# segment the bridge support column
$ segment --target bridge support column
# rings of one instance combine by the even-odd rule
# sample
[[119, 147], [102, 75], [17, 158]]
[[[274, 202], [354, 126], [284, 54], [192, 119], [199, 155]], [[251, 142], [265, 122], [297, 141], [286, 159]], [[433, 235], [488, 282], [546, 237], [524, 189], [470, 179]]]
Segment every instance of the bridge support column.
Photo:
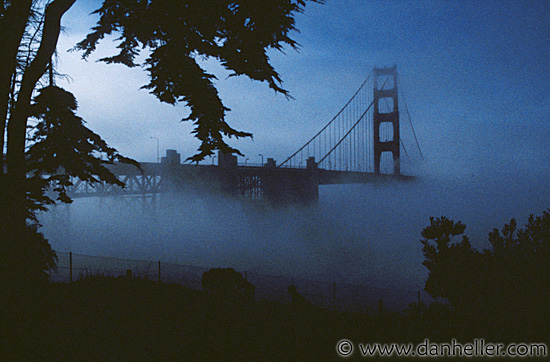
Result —
[[[374, 149], [374, 174], [380, 174], [381, 156], [383, 152], [391, 152], [393, 157], [393, 174], [400, 175], [400, 145], [399, 122], [398, 99], [397, 72], [396, 66], [389, 68], [374, 68], [373, 73], [374, 85], [373, 96], [374, 108], [373, 113]], [[381, 141], [380, 132], [380, 128], [383, 123], [391, 123], [393, 131], [393, 139]], [[389, 110], [385, 112], [380, 112], [380, 104], [387, 104]]]
[[304, 198], [306, 203], [317, 202], [319, 199], [319, 174], [318, 165], [315, 161], [315, 157], [309, 157], [306, 162], [307, 168], [307, 178], [306, 185], [304, 185]]
[[238, 182], [239, 184], [237, 169], [238, 163], [237, 156], [230, 154], [225, 154], [220, 151], [218, 153], [218, 164], [220, 171], [219, 177], [221, 186], [221, 190], [225, 193], [232, 195], [238, 194]]
[[176, 150], [168, 149], [166, 151], [166, 156], [161, 158], [161, 176], [163, 187], [165, 191], [173, 191], [177, 189], [178, 179], [178, 173], [179, 167], [181, 163], [181, 156]]
[[319, 198], [319, 191], [318, 168], [314, 158], [310, 157], [307, 161], [307, 169], [277, 168], [274, 161], [269, 158], [265, 168], [265, 172], [262, 181], [263, 196], [267, 202], [274, 206], [282, 206], [296, 204], [300, 204], [304, 205], [317, 202]]

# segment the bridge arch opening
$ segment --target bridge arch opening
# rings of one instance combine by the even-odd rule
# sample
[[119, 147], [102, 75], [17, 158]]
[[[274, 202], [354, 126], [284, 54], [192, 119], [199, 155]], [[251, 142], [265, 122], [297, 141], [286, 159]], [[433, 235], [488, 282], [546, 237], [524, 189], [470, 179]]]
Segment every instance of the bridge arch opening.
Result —
[[390, 142], [394, 140], [394, 128], [393, 123], [389, 122], [383, 122], [380, 124], [379, 131], [379, 138], [381, 142]]
[[393, 113], [395, 108], [395, 104], [394, 99], [393, 97], [384, 97], [378, 99], [378, 105], [379, 113], [384, 114]]

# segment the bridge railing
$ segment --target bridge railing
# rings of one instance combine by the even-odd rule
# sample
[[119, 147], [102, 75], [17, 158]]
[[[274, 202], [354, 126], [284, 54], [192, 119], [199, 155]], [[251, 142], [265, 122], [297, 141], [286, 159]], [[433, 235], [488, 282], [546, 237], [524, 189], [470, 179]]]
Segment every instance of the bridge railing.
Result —
[[243, 162], [238, 162], [237, 166], [248, 167], [263, 167], [266, 165], [264, 164], [259, 163]]
[[282, 165], [277, 168], [290, 169], [307, 169], [307, 166], [303, 164], [299, 164], [297, 165], [288, 163], [283, 165]]
[[[297, 165], [292, 163], [287, 163], [280, 166], [277, 166], [277, 168], [292, 169], [306, 169], [307, 167], [304, 162], [302, 162]], [[266, 164], [256, 163], [251, 163], [247, 162], [246, 164], [243, 162], [239, 162], [238, 165], [240, 167], [266, 167]]]

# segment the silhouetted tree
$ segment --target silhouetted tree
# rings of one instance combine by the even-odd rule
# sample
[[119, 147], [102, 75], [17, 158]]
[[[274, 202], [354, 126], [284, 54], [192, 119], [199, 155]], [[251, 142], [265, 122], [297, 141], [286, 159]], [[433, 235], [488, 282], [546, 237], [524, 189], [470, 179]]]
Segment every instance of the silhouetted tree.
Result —
[[[184, 0], [176, 2], [165, 0], [105, 0], [96, 13], [101, 16], [96, 27], [76, 48], [84, 51], [84, 59], [94, 51], [98, 42], [107, 34], [120, 32], [120, 54], [102, 60], [111, 63], [119, 63], [132, 66], [140, 49], [147, 48], [151, 52], [144, 64], [150, 76], [150, 83], [144, 86], [160, 100], [169, 103], [184, 102], [192, 110], [188, 118], [195, 123], [194, 135], [203, 143], [192, 160], [197, 161], [219, 149], [227, 153], [239, 153], [224, 142], [223, 136], [247, 137], [251, 134], [234, 130], [225, 121], [226, 108], [221, 101], [213, 82], [215, 77], [202, 69], [196, 59], [214, 58], [235, 75], [245, 75], [254, 80], [266, 81], [272, 89], [287, 96], [288, 92], [281, 87], [281, 78], [268, 61], [267, 49], [282, 50], [284, 43], [295, 49], [298, 45], [288, 36], [295, 26], [294, 15], [304, 9], [305, 0], [236, 1], [202, 0]], [[39, 82], [50, 69], [50, 82], [53, 74], [52, 57], [55, 51], [61, 27], [61, 18], [77, 0], [54, 0], [44, 3], [32, 0], [2, 1], [0, 9], [0, 120], [2, 157], [0, 161], [0, 236], [0, 263], [7, 269], [23, 264], [21, 259], [28, 232], [38, 232], [35, 211], [52, 202], [44, 193], [52, 184], [59, 193], [59, 201], [69, 201], [64, 189], [69, 183], [69, 175], [119, 184], [102, 164], [100, 153], [104, 154], [108, 161], [127, 161], [84, 126], [82, 120], [75, 115], [76, 103], [71, 94], [56, 87], [45, 88], [36, 96], [44, 82]], [[34, 115], [39, 122], [28, 138], [29, 120]], [[53, 265], [53, 259], [36, 266], [42, 272]], [[62, 167], [64, 174], [54, 175], [55, 167]], [[41, 234], [32, 240], [43, 240]], [[47, 249], [43, 254], [54, 256]]]
[[[48, 3], [43, 9], [39, 6], [44, 3], [28, 0], [2, 2], [0, 17], [0, 110], [1, 147], [2, 151], [0, 177], [0, 261], [2, 272], [0, 280], [3, 286], [29, 283], [32, 275], [40, 275], [54, 264], [55, 256], [50, 247], [38, 230], [34, 212], [48, 200], [44, 196], [46, 185], [38, 180], [38, 176], [28, 178], [28, 170], [26, 151], [28, 145], [27, 132], [33, 93], [51, 62], [61, 28], [60, 20], [64, 13], [71, 7], [75, 0], [55, 0]], [[27, 269], [31, 260], [35, 262], [35, 273], [29, 273]], [[45, 258], [34, 258], [33, 255], [41, 255]], [[7, 138], [7, 148], [3, 142]]]
[[66, 187], [72, 185], [70, 177], [77, 177], [84, 182], [103, 182], [124, 187], [124, 183], [117, 179], [104, 165], [116, 162], [129, 163], [139, 167], [138, 163], [119, 154], [116, 149], [109, 147], [103, 139], [85, 126], [82, 118], [76, 115], [77, 105], [76, 99], [70, 92], [55, 86], [49, 86], [39, 90], [32, 106], [30, 115], [39, 122], [32, 128], [29, 140], [31, 145], [27, 152], [27, 166], [32, 179], [36, 177], [47, 185], [54, 185], [60, 201], [71, 202], [66, 193]]
[[[67, 187], [72, 185], [72, 178], [77, 177], [86, 182], [104, 182], [120, 186], [125, 186], [104, 165], [115, 161], [133, 164], [139, 167], [136, 162], [119, 155], [117, 151], [109, 146], [96, 134], [84, 126], [84, 121], [75, 114], [77, 103], [72, 94], [58, 87], [48, 86], [39, 90], [30, 108], [30, 115], [35, 126], [28, 128], [27, 142], [29, 146], [25, 155], [26, 163], [26, 175], [25, 181], [26, 203], [20, 212], [25, 212], [26, 221], [23, 233], [8, 223], [3, 223], [2, 248], [0, 263], [3, 271], [2, 275], [7, 283], [28, 283], [45, 279], [46, 272], [55, 265], [55, 253], [39, 231], [35, 211], [46, 210], [46, 206], [55, 202], [46, 191], [50, 190], [56, 193], [56, 199], [63, 202], [71, 202], [67, 194]], [[3, 221], [9, 220], [7, 215], [2, 216]], [[5, 189], [5, 197], [11, 197]]]
[[466, 236], [458, 243], [453, 243], [452, 238], [463, 234], [466, 226], [460, 222], [456, 223], [444, 217], [438, 218], [430, 218], [430, 225], [422, 231], [422, 242], [425, 259], [423, 263], [429, 270], [429, 275], [424, 289], [434, 297], [445, 297], [458, 315], [480, 324], [492, 324], [494, 335], [503, 335], [509, 332], [524, 336], [530, 333], [534, 335], [542, 330], [549, 332], [547, 320], [550, 316], [550, 240], [550, 210], [543, 212], [542, 216], [530, 216], [524, 229], [517, 229], [517, 222], [513, 219], [500, 230], [496, 229], [489, 233], [490, 248], [481, 253], [472, 248]]
[[[1, 143], [2, 153], [0, 172], [0, 261], [2, 272], [0, 279], [4, 286], [20, 284], [23, 288], [34, 280], [44, 280], [45, 272], [55, 265], [55, 254], [39, 230], [35, 212], [55, 202], [45, 192], [52, 187], [58, 192], [58, 200], [66, 202], [70, 201], [66, 194], [66, 187], [70, 185], [70, 176], [76, 176], [88, 181], [101, 181], [122, 185], [102, 164], [116, 161], [129, 162], [86, 127], [76, 113], [76, 101], [70, 93], [54, 86], [54, 74], [52, 61], [61, 27], [60, 22], [62, 16], [73, 4], [75, 0], [56, 0], [48, 2], [24, 1], [3, 2], [0, 23], [2, 52], [0, 56], [0, 124], [2, 131]], [[6, 137], [8, 145], [3, 145]]]
[[517, 229], [517, 222], [513, 219], [500, 230], [495, 229], [488, 235], [492, 248], [484, 251], [489, 261], [487, 290], [489, 294], [487, 298], [502, 317], [530, 328], [535, 329], [544, 325], [548, 328], [547, 320], [550, 316], [550, 210], [546, 210], [541, 216], [530, 215], [527, 223], [523, 229]]
[[[480, 267], [481, 259], [480, 253], [473, 249], [467, 237], [463, 234], [466, 227], [463, 223], [453, 221], [443, 216], [438, 218], [431, 217], [429, 226], [423, 229], [421, 234], [424, 239], [421, 240], [425, 259], [423, 263], [430, 271], [426, 282], [425, 289], [431, 296], [446, 298], [454, 307], [463, 309], [472, 305], [471, 295], [480, 288], [477, 271]], [[461, 235], [463, 239], [459, 242], [453, 242], [452, 238]]]

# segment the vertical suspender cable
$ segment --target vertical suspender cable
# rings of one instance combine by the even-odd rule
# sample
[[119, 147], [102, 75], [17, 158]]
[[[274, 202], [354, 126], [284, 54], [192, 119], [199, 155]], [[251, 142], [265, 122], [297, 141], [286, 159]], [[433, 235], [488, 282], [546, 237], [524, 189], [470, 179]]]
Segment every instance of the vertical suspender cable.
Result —
[[411, 118], [409, 112], [407, 104], [403, 90], [401, 92], [403, 99], [406, 111], [409, 121], [411, 127], [416, 143], [418, 149], [421, 156], [422, 160], [424, 160], [424, 158], [418, 142], [418, 140], [413, 126]]

